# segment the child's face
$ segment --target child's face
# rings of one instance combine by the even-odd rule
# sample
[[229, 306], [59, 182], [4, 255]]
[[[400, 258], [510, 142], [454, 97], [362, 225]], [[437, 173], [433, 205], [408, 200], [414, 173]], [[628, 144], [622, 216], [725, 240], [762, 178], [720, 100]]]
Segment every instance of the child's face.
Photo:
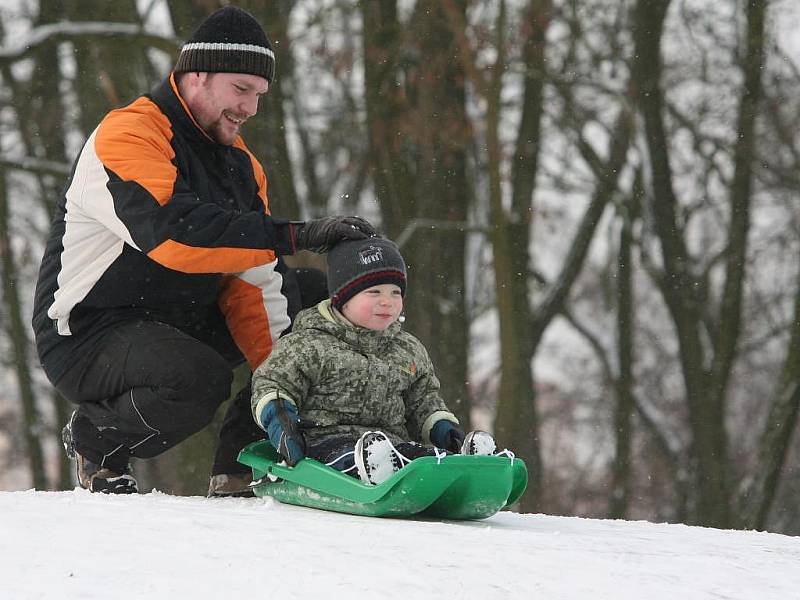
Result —
[[403, 308], [403, 300], [400, 287], [394, 284], [380, 284], [361, 291], [342, 306], [342, 313], [350, 322], [358, 326], [377, 331], [383, 331], [397, 320]]

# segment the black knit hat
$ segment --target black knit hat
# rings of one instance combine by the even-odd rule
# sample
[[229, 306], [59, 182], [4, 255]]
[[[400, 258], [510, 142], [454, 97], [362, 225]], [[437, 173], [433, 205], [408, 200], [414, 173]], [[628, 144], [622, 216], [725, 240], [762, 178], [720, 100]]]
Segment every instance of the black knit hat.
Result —
[[275, 74], [275, 56], [270, 43], [262, 27], [250, 13], [233, 6], [226, 6], [206, 18], [183, 47], [173, 72], [222, 72], [251, 74], [263, 77], [271, 84]]
[[328, 267], [328, 289], [333, 306], [338, 309], [359, 292], [376, 285], [389, 283], [399, 286], [404, 296], [406, 287], [406, 265], [396, 245], [388, 239], [377, 237], [362, 240], [341, 242], [334, 246], [327, 255]]

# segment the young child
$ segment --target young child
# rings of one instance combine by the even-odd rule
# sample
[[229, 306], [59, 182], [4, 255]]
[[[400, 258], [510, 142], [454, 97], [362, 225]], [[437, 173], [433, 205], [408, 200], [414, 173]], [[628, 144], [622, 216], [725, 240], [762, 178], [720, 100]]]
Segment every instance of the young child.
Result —
[[371, 484], [381, 483], [411, 460], [426, 455], [443, 455], [445, 451], [468, 454], [492, 454], [496, 445], [486, 432], [472, 432], [466, 436], [438, 393], [440, 385], [427, 352], [419, 339], [401, 330], [400, 319], [406, 285], [406, 265], [394, 242], [375, 237], [362, 241], [338, 243], [328, 254], [328, 289], [330, 298], [298, 314], [291, 333], [279, 340], [268, 359], [258, 367], [253, 376], [252, 408], [255, 420], [267, 432], [269, 439], [291, 467], [306, 455]]

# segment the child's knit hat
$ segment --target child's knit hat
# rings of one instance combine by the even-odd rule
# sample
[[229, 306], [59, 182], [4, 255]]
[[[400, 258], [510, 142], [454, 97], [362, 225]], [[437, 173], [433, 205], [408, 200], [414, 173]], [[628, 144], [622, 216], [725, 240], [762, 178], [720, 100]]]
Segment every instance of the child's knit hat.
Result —
[[246, 73], [263, 77], [271, 84], [275, 74], [275, 56], [271, 45], [262, 27], [251, 14], [237, 7], [227, 6], [218, 10], [203, 21], [192, 36], [183, 47], [174, 69], [175, 73], [191, 71], [210, 72]]
[[401, 294], [405, 295], [406, 283], [406, 265], [396, 245], [390, 240], [379, 237], [373, 237], [362, 240], [340, 242], [327, 254], [328, 266], [328, 290], [333, 306], [340, 310], [345, 303], [358, 293], [372, 286], [388, 283], [400, 286]]

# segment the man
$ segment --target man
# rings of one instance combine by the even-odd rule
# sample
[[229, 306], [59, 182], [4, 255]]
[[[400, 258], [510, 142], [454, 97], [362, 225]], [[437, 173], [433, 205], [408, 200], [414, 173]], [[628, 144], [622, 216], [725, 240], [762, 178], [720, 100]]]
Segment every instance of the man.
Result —
[[[63, 432], [66, 450], [76, 460], [79, 484], [93, 492], [136, 493], [138, 484], [130, 473], [129, 458], [153, 458], [209, 424], [218, 406], [231, 395], [235, 368], [246, 360], [253, 369], [268, 356], [274, 341], [288, 328], [298, 293], [278, 256], [304, 249], [323, 253], [342, 239], [362, 239], [375, 233], [369, 223], [357, 217], [330, 217], [301, 223], [270, 217], [265, 172], [238, 135], [241, 127], [257, 110], [260, 97], [267, 92], [275, 74], [274, 52], [262, 28], [249, 13], [229, 5], [207, 18], [183, 48], [172, 75], [151, 93], [106, 116], [84, 145], [59, 204], [40, 270], [33, 319], [38, 353], [45, 372], [60, 393], [78, 406]], [[248, 473], [235, 459], [241, 447], [262, 436], [249, 413], [249, 384], [232, 401], [221, 430], [208, 494], [223, 495], [247, 492]]]

